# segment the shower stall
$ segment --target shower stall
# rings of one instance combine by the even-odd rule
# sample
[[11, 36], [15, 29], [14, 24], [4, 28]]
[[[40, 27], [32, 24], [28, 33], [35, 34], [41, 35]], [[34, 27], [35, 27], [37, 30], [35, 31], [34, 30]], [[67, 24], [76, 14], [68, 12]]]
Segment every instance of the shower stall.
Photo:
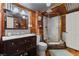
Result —
[[61, 29], [60, 24], [61, 26], [60, 16], [53, 17], [49, 18], [44, 16], [43, 19], [43, 28], [44, 36], [44, 40], [47, 40], [47, 44], [50, 45], [57, 45], [55, 46], [62, 44], [64, 44], [63, 40], [62, 42], [61, 33]]

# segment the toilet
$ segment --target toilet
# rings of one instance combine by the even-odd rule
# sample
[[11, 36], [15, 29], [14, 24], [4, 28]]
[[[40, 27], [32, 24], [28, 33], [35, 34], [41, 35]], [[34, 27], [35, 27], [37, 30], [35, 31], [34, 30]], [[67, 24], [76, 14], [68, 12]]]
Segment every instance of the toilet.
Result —
[[38, 34], [37, 39], [37, 47], [38, 55], [41, 56], [45, 56], [45, 52], [47, 48], [47, 44], [43, 42], [40, 42], [40, 36]]

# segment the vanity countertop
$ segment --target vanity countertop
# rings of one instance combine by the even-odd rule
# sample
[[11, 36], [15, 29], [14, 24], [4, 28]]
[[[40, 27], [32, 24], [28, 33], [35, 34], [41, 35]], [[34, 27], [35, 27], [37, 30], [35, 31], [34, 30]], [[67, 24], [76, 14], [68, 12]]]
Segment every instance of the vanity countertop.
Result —
[[26, 37], [35, 36], [35, 34], [22, 34], [24, 35], [20, 35], [8, 36], [4, 36], [2, 37], [3, 41], [14, 39]]

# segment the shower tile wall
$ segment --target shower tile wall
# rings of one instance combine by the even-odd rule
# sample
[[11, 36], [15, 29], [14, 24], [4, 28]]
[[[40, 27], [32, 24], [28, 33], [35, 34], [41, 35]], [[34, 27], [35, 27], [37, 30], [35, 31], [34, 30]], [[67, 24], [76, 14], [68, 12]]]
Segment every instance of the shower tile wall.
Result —
[[51, 42], [52, 41], [59, 41], [60, 39], [60, 26], [59, 28], [60, 17], [58, 16], [54, 17], [53, 17], [48, 20], [48, 39], [50, 40], [47, 40]]

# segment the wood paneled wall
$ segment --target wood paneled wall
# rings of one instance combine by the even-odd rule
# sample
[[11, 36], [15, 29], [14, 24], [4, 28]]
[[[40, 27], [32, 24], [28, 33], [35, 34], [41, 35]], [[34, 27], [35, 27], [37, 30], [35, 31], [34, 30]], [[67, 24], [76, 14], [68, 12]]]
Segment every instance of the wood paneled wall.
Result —
[[3, 10], [4, 4], [2, 3], [0, 3], [0, 40], [1, 38], [4, 34], [4, 24], [5, 26], [4, 19], [4, 14]]
[[30, 11], [30, 29], [31, 33], [36, 33], [36, 12], [34, 12]]
[[61, 32], [66, 32], [66, 15], [62, 15], [60, 16], [61, 20], [60, 18], [61, 22]]
[[3, 10], [4, 4], [2, 3], [0, 3], [0, 53], [2, 53], [3, 52], [1, 48], [2, 48], [2, 37], [4, 34], [4, 24], [5, 26], [4, 21], [4, 15]]
[[39, 14], [41, 13], [37, 11], [35, 12], [30, 11], [30, 24], [33, 26], [31, 27], [30, 28], [31, 33], [36, 33], [38, 35], [42, 35], [43, 33], [43, 28], [39, 26], [42, 25], [43, 27], [42, 22], [44, 20], [38, 21], [38, 17], [43, 15]]
[[39, 16], [37, 17], [41, 17], [41, 18], [40, 22], [38, 19], [38, 24], [39, 30], [39, 34], [43, 36], [43, 17], [41, 13], [42, 12], [39, 12]]
[[[66, 8], [64, 4], [62, 4], [56, 7], [51, 9], [51, 12], [49, 12], [49, 16], [52, 17], [60, 15], [66, 14], [67, 12]], [[46, 12], [44, 12], [43, 15], [48, 16], [48, 13]]]
[[39, 35], [40, 35], [40, 31], [38, 21], [39, 12], [37, 10], [36, 12], [36, 34]]

